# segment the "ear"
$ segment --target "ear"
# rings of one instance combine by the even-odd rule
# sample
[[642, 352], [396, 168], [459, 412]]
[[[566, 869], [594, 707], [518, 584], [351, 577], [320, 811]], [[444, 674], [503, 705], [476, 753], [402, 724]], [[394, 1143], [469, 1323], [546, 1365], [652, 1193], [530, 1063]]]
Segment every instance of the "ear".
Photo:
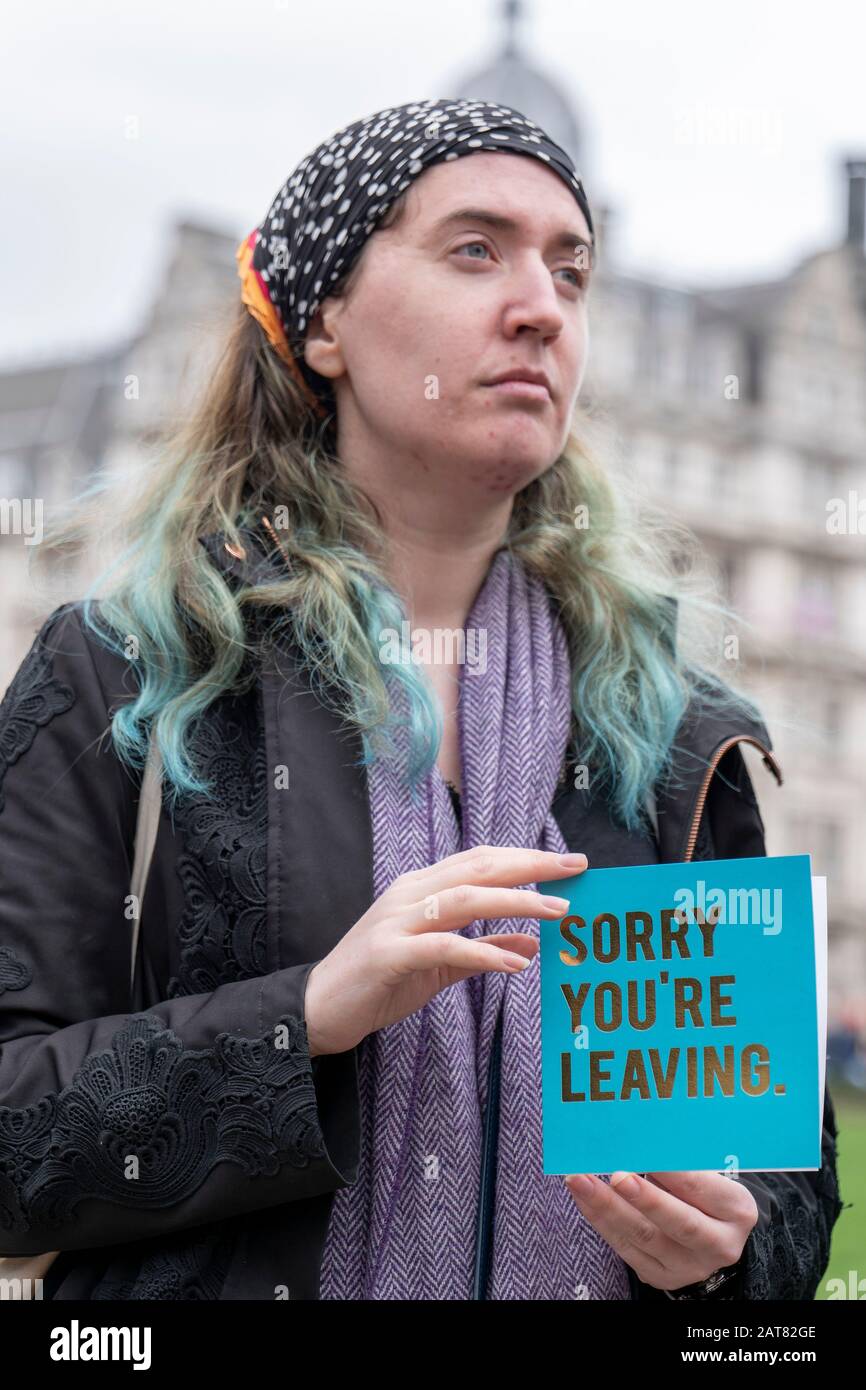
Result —
[[324, 377], [333, 380], [345, 374], [345, 365], [338, 328], [338, 320], [344, 301], [331, 296], [320, 305], [308, 326], [304, 344], [304, 357], [308, 366]]

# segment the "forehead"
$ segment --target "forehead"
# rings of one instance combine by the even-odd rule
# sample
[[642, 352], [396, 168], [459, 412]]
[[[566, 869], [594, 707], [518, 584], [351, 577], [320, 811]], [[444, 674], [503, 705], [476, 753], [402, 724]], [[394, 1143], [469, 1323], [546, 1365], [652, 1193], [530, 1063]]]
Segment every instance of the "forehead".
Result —
[[560, 176], [536, 157], [510, 152], [481, 151], [428, 167], [407, 190], [406, 232], [423, 233], [441, 219], [465, 206], [480, 207], [515, 221], [531, 235], [568, 229], [589, 240], [590, 232], [583, 212], [575, 196]]

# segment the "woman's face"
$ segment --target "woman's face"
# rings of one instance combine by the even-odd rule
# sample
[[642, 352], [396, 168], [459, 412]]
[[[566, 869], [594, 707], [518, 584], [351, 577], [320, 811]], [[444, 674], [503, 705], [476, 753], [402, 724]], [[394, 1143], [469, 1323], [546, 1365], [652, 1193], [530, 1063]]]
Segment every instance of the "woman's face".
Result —
[[[368, 239], [345, 297], [326, 299], [313, 321], [305, 344], [308, 364], [332, 380], [337, 400], [338, 452], [342, 458], [386, 457], [399, 467], [490, 492], [514, 494], [550, 467], [563, 448], [584, 372], [588, 347], [587, 298], [589, 229], [578, 204], [561, 179], [536, 159], [509, 153], [481, 152], [428, 168], [408, 189], [406, 213], [394, 226], [377, 229]], [[549, 388], [491, 384], [494, 379], [517, 370], [546, 376]]]

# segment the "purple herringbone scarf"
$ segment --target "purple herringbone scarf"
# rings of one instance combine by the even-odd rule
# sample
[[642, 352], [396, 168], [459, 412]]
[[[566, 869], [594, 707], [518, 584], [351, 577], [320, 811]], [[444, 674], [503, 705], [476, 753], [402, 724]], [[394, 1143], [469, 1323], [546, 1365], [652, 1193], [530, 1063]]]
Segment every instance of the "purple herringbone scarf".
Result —
[[[357, 1181], [336, 1191], [323, 1256], [319, 1293], [322, 1299], [472, 1299], [487, 1064], [498, 1013], [502, 1011], [501, 1102], [493, 1250], [488, 1299], [629, 1299], [627, 1265], [578, 1210], [560, 1175], [543, 1175], [542, 1153], [539, 962], [537, 957], [523, 973], [477, 975], [445, 989], [422, 1010], [365, 1038], [359, 1048], [361, 1147]], [[570, 733], [570, 676], [566, 637], [545, 588], [507, 550], [496, 555], [467, 620], [467, 635], [486, 632], [486, 664], [462, 667], [459, 719], [462, 754], [462, 834], [440, 769], [433, 767], [420, 796], [413, 798], [393, 760], [380, 759], [368, 769], [376, 897], [400, 874], [432, 863], [473, 844], [532, 846], [563, 852], [567, 848], [550, 808]], [[539, 933], [537, 919], [473, 921], [461, 934], [472, 937], [499, 932]], [[404, 687], [392, 682], [392, 707], [406, 712]], [[405, 724], [393, 739], [402, 760], [409, 751]]]

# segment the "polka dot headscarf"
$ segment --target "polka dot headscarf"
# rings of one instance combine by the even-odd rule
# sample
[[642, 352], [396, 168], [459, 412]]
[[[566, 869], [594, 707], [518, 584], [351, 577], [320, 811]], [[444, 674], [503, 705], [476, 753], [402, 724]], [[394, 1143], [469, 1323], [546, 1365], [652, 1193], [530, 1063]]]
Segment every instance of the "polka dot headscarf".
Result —
[[541, 159], [562, 178], [577, 199], [594, 240], [593, 223], [583, 186], [570, 156], [536, 124], [510, 107], [478, 100], [430, 99], [376, 112], [338, 131], [302, 160], [275, 197], [263, 222], [242, 241], [236, 252], [243, 300], [287, 365], [318, 415], [326, 418], [332, 401], [329, 383], [302, 360], [306, 329], [321, 303], [349, 273], [367, 239], [389, 207], [426, 168], [480, 151], [504, 150]]

